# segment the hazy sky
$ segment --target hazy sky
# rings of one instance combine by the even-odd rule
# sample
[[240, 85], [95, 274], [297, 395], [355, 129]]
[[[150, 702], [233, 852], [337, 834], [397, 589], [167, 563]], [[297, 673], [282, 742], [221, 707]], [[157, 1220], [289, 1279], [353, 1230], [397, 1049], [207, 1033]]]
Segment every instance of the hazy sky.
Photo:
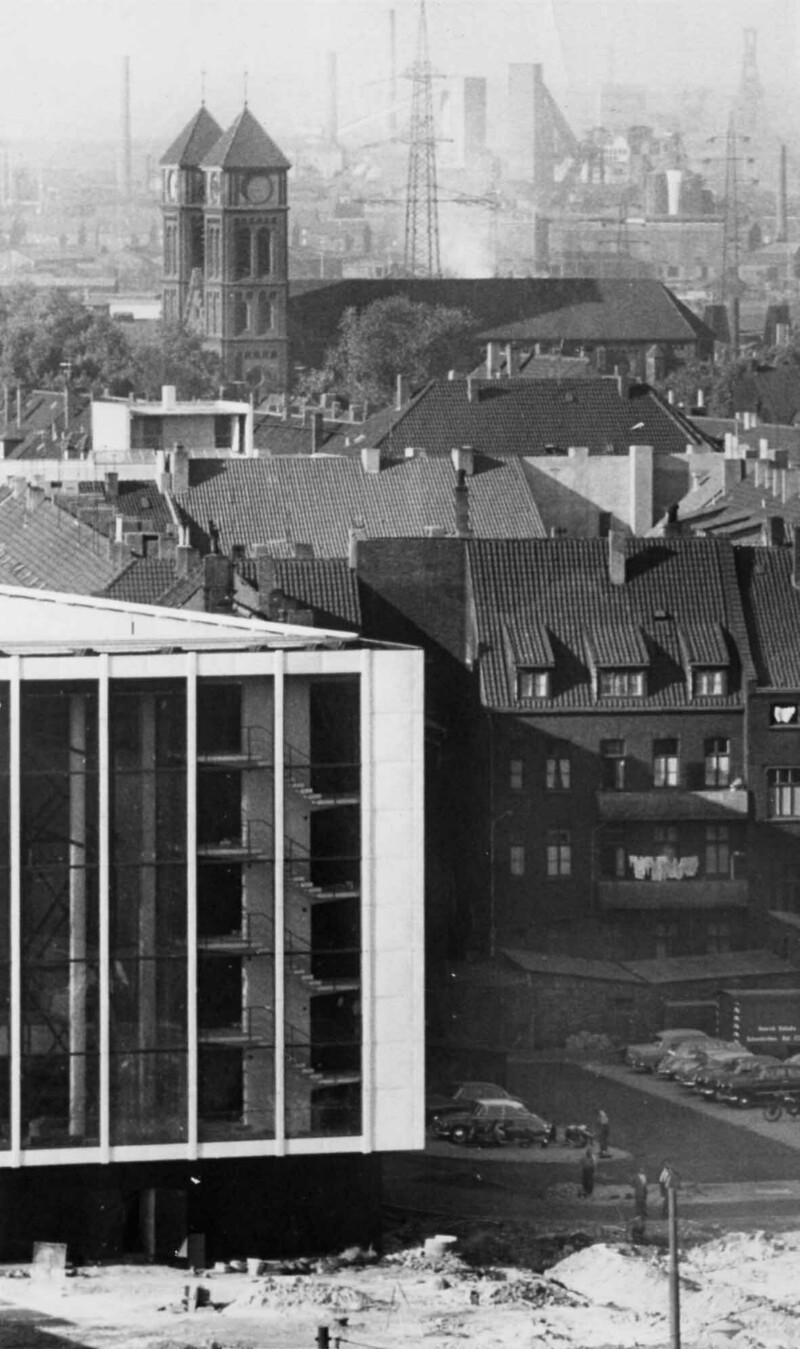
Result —
[[[241, 108], [247, 66], [250, 107], [275, 135], [321, 123], [324, 117], [326, 52], [337, 51], [341, 126], [385, 105], [389, 67], [389, 10], [395, 9], [399, 69], [412, 60], [419, 5], [417, 0], [170, 0], [6, 0], [0, 32], [0, 140], [114, 139], [119, 125], [121, 57], [131, 57], [133, 137], [169, 141], [198, 105], [204, 69], [207, 104], [223, 125]], [[800, 78], [794, 42], [800, 0], [480, 0], [427, 0], [432, 56], [436, 68], [449, 75], [484, 74], [501, 80], [510, 61], [543, 61], [549, 85], [596, 86], [612, 70], [616, 81], [635, 84], [713, 85], [726, 100], [738, 79], [744, 25], [757, 26], [761, 82], [791, 88]]]

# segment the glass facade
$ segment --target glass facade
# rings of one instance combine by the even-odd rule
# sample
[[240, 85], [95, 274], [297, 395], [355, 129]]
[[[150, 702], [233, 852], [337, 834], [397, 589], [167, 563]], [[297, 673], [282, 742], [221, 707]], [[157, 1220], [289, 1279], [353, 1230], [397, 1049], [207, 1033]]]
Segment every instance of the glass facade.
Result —
[[[18, 793], [14, 781], [10, 684], [2, 685], [0, 710], [0, 1150], [152, 1147], [359, 1135], [362, 1127], [361, 737], [359, 676], [292, 675], [276, 686], [268, 676], [110, 679], [103, 690], [97, 682], [20, 681]], [[19, 1023], [10, 1018], [10, 992], [19, 983]]]

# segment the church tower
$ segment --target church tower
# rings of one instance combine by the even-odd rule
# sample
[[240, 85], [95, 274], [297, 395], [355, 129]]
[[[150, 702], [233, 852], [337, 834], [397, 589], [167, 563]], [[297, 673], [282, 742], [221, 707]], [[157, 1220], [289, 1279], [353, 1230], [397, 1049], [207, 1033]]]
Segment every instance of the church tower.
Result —
[[203, 158], [222, 136], [222, 130], [203, 105], [161, 158], [164, 253], [163, 258], [163, 319], [169, 323], [185, 323], [191, 302], [196, 304], [197, 293], [202, 299], [205, 231], [204, 219], [205, 179], [201, 166]]
[[288, 387], [289, 366], [287, 332], [288, 264], [288, 217], [287, 176], [290, 164], [246, 106], [233, 124], [206, 152], [201, 160], [205, 181], [204, 327], [207, 347], [221, 356], [223, 379], [245, 382], [258, 398], [271, 391], [284, 392]]

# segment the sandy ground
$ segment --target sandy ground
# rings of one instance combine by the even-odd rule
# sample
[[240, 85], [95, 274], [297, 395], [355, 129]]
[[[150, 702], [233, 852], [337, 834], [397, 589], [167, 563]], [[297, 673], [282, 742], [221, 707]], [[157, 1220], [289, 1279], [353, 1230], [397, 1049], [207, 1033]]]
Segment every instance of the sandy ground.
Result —
[[[0, 1300], [39, 1312], [41, 1329], [63, 1342], [103, 1349], [293, 1349], [312, 1349], [319, 1324], [330, 1326], [331, 1342], [376, 1349], [421, 1344], [437, 1349], [462, 1341], [488, 1349], [573, 1349], [652, 1349], [669, 1343], [667, 1258], [664, 1252], [620, 1243], [602, 1242], [570, 1251], [543, 1275], [520, 1267], [468, 1266], [457, 1253], [431, 1253], [427, 1246], [401, 1250], [361, 1267], [321, 1260], [304, 1272], [276, 1272], [270, 1267], [255, 1277], [242, 1272], [206, 1271], [196, 1277], [175, 1269], [137, 1265], [81, 1268], [73, 1277], [5, 1277], [0, 1284]], [[800, 1342], [800, 1231], [771, 1235], [762, 1233], [732, 1234], [683, 1251], [681, 1266], [682, 1343], [685, 1349], [795, 1349]], [[193, 1304], [196, 1290], [210, 1303], [189, 1312], [182, 1303], [187, 1289]]]

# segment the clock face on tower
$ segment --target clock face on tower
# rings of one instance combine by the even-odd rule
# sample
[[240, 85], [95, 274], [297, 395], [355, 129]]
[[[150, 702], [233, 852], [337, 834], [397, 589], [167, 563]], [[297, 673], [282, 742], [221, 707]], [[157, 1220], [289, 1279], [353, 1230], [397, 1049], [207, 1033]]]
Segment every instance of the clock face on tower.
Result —
[[271, 200], [274, 190], [274, 179], [267, 174], [263, 173], [255, 173], [246, 179], [244, 186], [244, 195], [249, 203], [261, 205]]

